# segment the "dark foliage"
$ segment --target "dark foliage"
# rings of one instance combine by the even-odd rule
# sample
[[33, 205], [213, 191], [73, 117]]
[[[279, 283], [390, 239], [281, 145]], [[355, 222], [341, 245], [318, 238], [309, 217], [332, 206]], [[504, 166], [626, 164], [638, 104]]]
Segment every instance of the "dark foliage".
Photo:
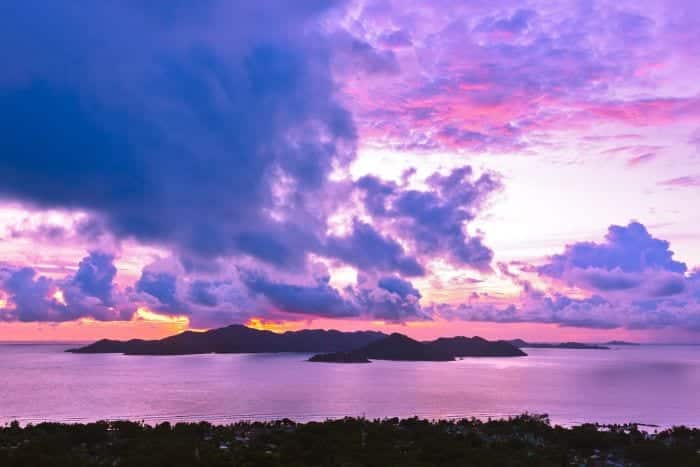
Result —
[[584, 425], [570, 429], [550, 425], [546, 416], [523, 415], [512, 419], [483, 422], [477, 420], [441, 421], [432, 422], [415, 418], [374, 420], [349, 418], [338, 420], [297, 424], [289, 420], [270, 422], [242, 422], [225, 426], [216, 426], [204, 422], [171, 424], [167, 422], [154, 426], [133, 422], [101, 422], [86, 424], [67, 424], [45, 423], [21, 427], [15, 422], [0, 429], [0, 465], [7, 467], [20, 466], [198, 466], [280, 466], [532, 466], [605, 465], [628, 466], [700, 466], [700, 430], [680, 427], [651, 435], [639, 431], [635, 425], [611, 426]]

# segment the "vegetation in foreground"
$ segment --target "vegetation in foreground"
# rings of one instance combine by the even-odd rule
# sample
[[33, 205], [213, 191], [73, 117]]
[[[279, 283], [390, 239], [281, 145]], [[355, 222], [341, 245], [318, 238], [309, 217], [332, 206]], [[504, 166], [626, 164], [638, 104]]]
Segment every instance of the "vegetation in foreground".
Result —
[[700, 466], [700, 430], [680, 427], [652, 435], [639, 431], [635, 425], [615, 426], [584, 425], [569, 429], [550, 425], [546, 416], [523, 415], [512, 419], [484, 422], [473, 419], [432, 422], [415, 418], [374, 420], [351, 418], [315, 423], [297, 424], [288, 420], [273, 422], [242, 422], [225, 426], [212, 425], [206, 422], [150, 425], [126, 421], [73, 424], [44, 423], [22, 427], [16, 422], [0, 428], [0, 466], [231, 466], [526, 466]]

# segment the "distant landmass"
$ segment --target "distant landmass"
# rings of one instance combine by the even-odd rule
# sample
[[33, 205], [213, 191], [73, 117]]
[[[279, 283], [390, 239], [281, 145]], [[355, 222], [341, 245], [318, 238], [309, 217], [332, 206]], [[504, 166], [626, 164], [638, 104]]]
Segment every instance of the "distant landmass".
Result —
[[135, 339], [127, 341], [120, 341], [104, 339], [83, 347], [66, 350], [73, 353], [120, 353], [130, 355], [172, 355], [218, 353], [265, 353], [288, 352], [310, 353], [317, 352], [341, 352], [356, 349], [388, 336], [384, 333], [371, 331], [344, 332], [333, 330], [311, 330], [291, 331], [280, 334], [262, 330], [258, 330], [241, 325], [233, 325], [204, 332], [188, 331], [158, 340], [145, 340]]
[[373, 360], [416, 361], [453, 361], [457, 357], [498, 357], [527, 356], [524, 352], [505, 341], [491, 342], [479, 337], [470, 338], [464, 337], [441, 338], [434, 341], [424, 342], [417, 341], [399, 333], [395, 333], [391, 335], [349, 352], [339, 352], [314, 355], [308, 360], [313, 362], [340, 363], [366, 363]]
[[518, 348], [547, 348], [570, 349], [581, 349], [604, 350], [609, 350], [609, 347], [603, 345], [593, 344], [588, 344], [576, 342], [552, 343], [533, 343], [527, 342], [521, 339], [515, 339], [507, 341], [507, 342]]
[[528, 355], [517, 347], [506, 341], [501, 340], [497, 341], [489, 341], [477, 336], [470, 338], [461, 336], [449, 338], [440, 338], [428, 344], [447, 352], [451, 353], [454, 357], [502, 357], [525, 356]]
[[88, 354], [99, 353], [119, 353], [129, 355], [176, 355], [218, 353], [277, 353], [281, 352], [316, 353], [310, 360], [315, 362], [366, 363], [371, 360], [450, 361], [458, 357], [495, 357], [526, 356], [523, 351], [504, 341], [493, 342], [477, 337], [470, 338], [464, 337], [442, 338], [428, 342], [420, 342], [398, 333], [389, 335], [374, 331], [343, 332], [334, 330], [305, 330], [280, 333], [258, 330], [241, 325], [233, 325], [204, 332], [189, 331], [157, 340], [147, 340], [135, 339], [124, 341], [104, 339], [83, 347], [68, 349], [67, 352]]
[[637, 343], [624, 341], [617, 340], [613, 340], [613, 341], [606, 342], [606, 343], [602, 345], [611, 346], [638, 346], [641, 344]]

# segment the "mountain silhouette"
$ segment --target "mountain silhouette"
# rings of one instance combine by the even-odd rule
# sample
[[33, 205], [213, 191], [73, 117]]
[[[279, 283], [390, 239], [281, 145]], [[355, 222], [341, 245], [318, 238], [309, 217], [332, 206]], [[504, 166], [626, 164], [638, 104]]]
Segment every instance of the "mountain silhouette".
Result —
[[416, 361], [453, 361], [457, 357], [491, 357], [526, 356], [524, 352], [505, 341], [490, 342], [479, 337], [468, 338], [464, 337], [442, 338], [428, 342], [420, 342], [399, 333], [395, 333], [352, 351], [320, 354], [312, 356], [309, 361], [315, 362], [336, 363], [364, 363], [373, 360]]
[[157, 340], [138, 340], [120, 341], [104, 339], [83, 347], [66, 350], [73, 353], [120, 353], [130, 355], [170, 355], [216, 353], [258, 353], [291, 352], [309, 353], [316, 352], [338, 352], [347, 351], [361, 347], [386, 336], [386, 334], [373, 331], [344, 332], [333, 330], [311, 330], [291, 331], [280, 334], [262, 330], [258, 330], [241, 325], [233, 325], [204, 332], [186, 331], [182, 333]]

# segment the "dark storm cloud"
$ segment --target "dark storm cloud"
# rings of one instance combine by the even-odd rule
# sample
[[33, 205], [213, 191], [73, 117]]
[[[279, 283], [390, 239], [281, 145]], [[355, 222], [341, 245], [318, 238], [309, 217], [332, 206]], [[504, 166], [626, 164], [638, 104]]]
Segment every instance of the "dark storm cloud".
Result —
[[[326, 213], [313, 202], [314, 194], [325, 187], [331, 168], [347, 164], [354, 156], [355, 132], [349, 113], [337, 102], [329, 62], [330, 47], [314, 25], [334, 2], [205, 2], [193, 9], [185, 3], [155, 2], [56, 4], [30, 1], [12, 3], [4, 13], [0, 50], [11, 65], [0, 76], [0, 196], [47, 208], [85, 209], [118, 236], [171, 246], [183, 254], [208, 258], [242, 253], [285, 268], [301, 267], [305, 253], [320, 243], [317, 238], [324, 232]], [[363, 57], [372, 52], [360, 47]]]

